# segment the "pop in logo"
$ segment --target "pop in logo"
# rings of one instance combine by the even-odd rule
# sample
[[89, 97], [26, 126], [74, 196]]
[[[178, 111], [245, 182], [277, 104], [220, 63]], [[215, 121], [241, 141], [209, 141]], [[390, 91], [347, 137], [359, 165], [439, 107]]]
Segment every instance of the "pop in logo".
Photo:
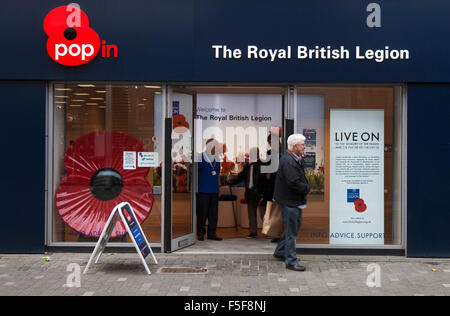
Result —
[[106, 45], [106, 41], [101, 41], [99, 35], [90, 26], [89, 19], [85, 12], [83, 12], [77, 4], [68, 4], [70, 5], [58, 7], [49, 12], [45, 18], [43, 26], [45, 32], [48, 36], [47, 45], [47, 51], [50, 57], [57, 63], [67, 66], [78, 66], [83, 65], [91, 61], [102, 51], [102, 57], [117, 57], [117, 45]]

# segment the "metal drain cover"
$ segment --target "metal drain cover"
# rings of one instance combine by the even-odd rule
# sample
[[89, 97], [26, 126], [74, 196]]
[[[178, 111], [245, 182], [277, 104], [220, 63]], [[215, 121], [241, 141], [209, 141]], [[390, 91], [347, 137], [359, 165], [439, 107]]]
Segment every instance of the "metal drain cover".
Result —
[[159, 269], [158, 273], [173, 274], [206, 274], [208, 270], [205, 268], [193, 267], [195, 268], [189, 267], [163, 267]]

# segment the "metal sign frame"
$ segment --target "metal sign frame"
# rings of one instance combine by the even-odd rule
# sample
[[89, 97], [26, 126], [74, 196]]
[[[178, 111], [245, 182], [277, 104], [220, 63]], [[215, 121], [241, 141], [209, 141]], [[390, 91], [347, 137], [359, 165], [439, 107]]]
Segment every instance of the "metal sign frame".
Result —
[[155, 264], [158, 264], [157, 260], [145, 236], [141, 227], [135, 217], [134, 212], [131, 206], [128, 202], [122, 202], [115, 207], [111, 213], [109, 218], [95, 247], [93, 252], [83, 273], [86, 274], [95, 257], [95, 263], [99, 263], [98, 262], [101, 256], [116, 225], [118, 220], [120, 219], [126, 228], [127, 232], [131, 239], [148, 274], [152, 274], [151, 273], [145, 260], [146, 256], [144, 256], [136, 241], [136, 239], [129, 225], [127, 220], [124, 215], [121, 211], [126, 208], [126, 211], [132, 213], [130, 214], [135, 221], [136, 227], [139, 233], [141, 234], [146, 247], [149, 249], [149, 254], [151, 254]]

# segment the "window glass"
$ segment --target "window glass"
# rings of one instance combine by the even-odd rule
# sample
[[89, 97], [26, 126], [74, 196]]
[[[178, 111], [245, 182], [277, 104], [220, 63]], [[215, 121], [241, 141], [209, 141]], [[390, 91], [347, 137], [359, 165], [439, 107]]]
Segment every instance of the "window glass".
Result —
[[[54, 125], [53, 185], [54, 191], [52, 225], [52, 242], [96, 242], [110, 213], [115, 205], [121, 202], [130, 202], [150, 243], [161, 242], [161, 224], [162, 110], [161, 87], [144, 85], [105, 85], [81, 83], [79, 84], [55, 84], [53, 93]], [[118, 224], [113, 233], [111, 241], [118, 242], [129, 242], [124, 227]]]
[[303, 223], [297, 241], [301, 244], [368, 245], [401, 244], [401, 206], [400, 202], [401, 140], [401, 105], [395, 88], [370, 87], [309, 87], [298, 89], [298, 98], [296, 124], [296, 131], [306, 137], [306, 148], [303, 162], [312, 191], [308, 197], [308, 204], [303, 214]]

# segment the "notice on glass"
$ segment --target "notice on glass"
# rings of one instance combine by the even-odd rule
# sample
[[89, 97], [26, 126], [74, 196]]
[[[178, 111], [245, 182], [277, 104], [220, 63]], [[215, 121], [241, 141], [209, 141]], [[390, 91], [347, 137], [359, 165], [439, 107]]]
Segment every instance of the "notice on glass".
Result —
[[158, 167], [158, 152], [138, 152], [138, 167]]
[[132, 170], [136, 169], [136, 152], [132, 151], [124, 151], [123, 154], [123, 169], [126, 170]]
[[384, 244], [384, 110], [359, 110], [331, 109], [330, 114], [330, 244], [344, 244], [365, 245]]
[[303, 129], [303, 135], [304, 135], [306, 139], [305, 142], [305, 146], [307, 147], [314, 148], [316, 145], [316, 130], [314, 129]]

